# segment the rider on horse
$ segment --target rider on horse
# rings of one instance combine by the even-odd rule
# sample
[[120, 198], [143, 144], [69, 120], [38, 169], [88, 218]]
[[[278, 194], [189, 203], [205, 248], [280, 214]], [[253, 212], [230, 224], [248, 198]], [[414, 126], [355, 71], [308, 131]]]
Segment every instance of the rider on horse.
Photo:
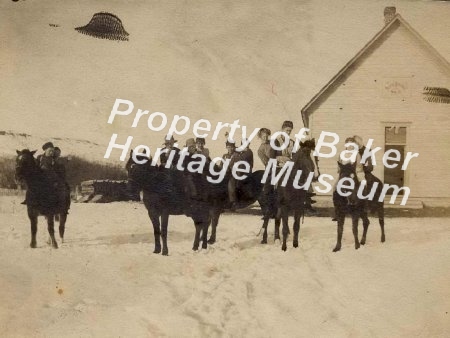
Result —
[[[48, 181], [51, 186], [57, 193], [59, 197], [60, 205], [65, 201], [66, 207], [70, 206], [70, 187], [66, 181], [65, 174], [65, 167], [60, 157], [61, 151], [58, 147], [55, 148], [52, 142], [47, 142], [41, 147], [44, 153], [36, 157], [36, 162], [38, 166], [44, 173]], [[20, 204], [27, 204], [27, 199], [26, 199]]]
[[[160, 159], [160, 168], [166, 167], [167, 165], [172, 169], [176, 168], [180, 155], [179, 156], [180, 149], [174, 146], [177, 141], [177, 140], [174, 139], [173, 135], [167, 135], [164, 142], [164, 147], [161, 151], [159, 159]], [[172, 159], [171, 156], [170, 156], [173, 150], [174, 154]], [[167, 162], [171, 159], [170, 163]]]

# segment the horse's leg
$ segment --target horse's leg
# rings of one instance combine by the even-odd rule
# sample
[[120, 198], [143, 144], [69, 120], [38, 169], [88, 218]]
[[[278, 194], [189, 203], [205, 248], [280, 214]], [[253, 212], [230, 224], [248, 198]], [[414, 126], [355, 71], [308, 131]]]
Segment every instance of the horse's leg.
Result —
[[264, 217], [263, 226], [262, 224], [263, 230], [263, 237], [261, 241], [261, 244], [267, 244], [267, 239], [268, 235], [267, 231], [268, 225], [270, 218], [270, 216], [266, 215]]
[[195, 233], [194, 242], [192, 250], [197, 251], [199, 247], [200, 239], [200, 233], [202, 229], [201, 224], [201, 222], [198, 222], [193, 218], [195, 226]]
[[56, 249], [58, 246], [55, 238], [54, 223], [54, 215], [49, 215], [47, 216], [48, 230], [51, 240], [52, 247]]
[[207, 236], [208, 234], [208, 230], [210, 222], [210, 219], [209, 219], [201, 222], [202, 232], [202, 249], [207, 249], [208, 240]]
[[368, 213], [365, 211], [364, 210], [361, 214], [361, 218], [363, 223], [363, 234], [360, 243], [361, 245], [365, 245], [366, 241], [366, 237], [369, 225], [370, 225], [370, 222], [368, 218]]
[[274, 237], [274, 241], [278, 240], [276, 239], [280, 240], [280, 230], [279, 232], [281, 221], [281, 217], [282, 219], [281, 212], [281, 208], [278, 208], [275, 218], [275, 226]]
[[282, 231], [283, 237], [282, 250], [285, 251], [287, 250], [287, 239], [289, 232], [288, 218], [289, 216], [289, 210], [287, 206], [282, 206], [281, 209], [282, 209], [281, 214], [282, 222], [283, 226]]
[[36, 238], [37, 232], [38, 214], [29, 207], [28, 208], [28, 216], [30, 220], [31, 228], [31, 241], [30, 246], [31, 248], [35, 248], [37, 247], [37, 243]]
[[161, 245], [160, 241], [161, 233], [159, 216], [157, 212], [153, 210], [153, 211], [148, 210], [148, 214], [152, 223], [154, 231], [155, 247], [153, 253], [159, 254], [161, 251]]
[[294, 232], [293, 247], [296, 248], [298, 247], [299, 243], [298, 237], [299, 239], [300, 223], [301, 214], [300, 210], [295, 210], [294, 219], [294, 223], [293, 228]]
[[332, 252], [336, 252], [341, 250], [342, 241], [343, 231], [345, 219], [345, 214], [343, 214], [338, 211], [336, 212], [337, 224], [337, 242], [335, 247]]
[[67, 218], [67, 214], [63, 212], [63, 213], [60, 214], [59, 221], [59, 233], [62, 243], [64, 242], [65, 225]]
[[381, 230], [381, 242], [385, 242], [385, 238], [384, 223], [384, 207], [382, 204], [378, 209], [378, 214], [379, 222]]
[[260, 231], [263, 230], [263, 234], [261, 242], [261, 244], [267, 244], [267, 236], [268, 238], [267, 229], [268, 225], [271, 217], [273, 213], [273, 207], [271, 199], [271, 195], [270, 186], [269, 186], [265, 184], [258, 200], [259, 204], [260, 204], [263, 217], [262, 216], [263, 223], [262, 227]]
[[213, 208], [212, 208], [210, 212], [211, 222], [211, 235], [208, 241], [209, 244], [214, 244], [216, 240], [216, 231], [218, 224], [220, 216], [220, 209], [215, 207]]
[[359, 219], [361, 215], [359, 212], [354, 212], [356, 213], [352, 214], [352, 231], [354, 236], [355, 244], [355, 249], [359, 249], [360, 246], [358, 234], [358, 227]]
[[167, 211], [163, 211], [162, 215], [161, 216], [161, 227], [162, 247], [162, 255], [163, 255], [167, 256], [169, 252], [168, 247], [167, 241], [168, 237], [168, 228], [169, 214]]

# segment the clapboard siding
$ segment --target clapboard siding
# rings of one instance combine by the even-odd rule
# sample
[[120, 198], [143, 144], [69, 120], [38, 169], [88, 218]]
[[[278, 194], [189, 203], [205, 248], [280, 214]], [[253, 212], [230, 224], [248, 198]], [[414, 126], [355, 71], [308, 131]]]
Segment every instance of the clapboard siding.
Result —
[[[382, 148], [377, 157], [378, 164], [375, 168], [374, 175], [384, 179], [384, 168], [381, 161], [384, 150], [384, 134], [385, 122], [405, 123], [408, 128], [406, 151], [419, 153], [419, 157], [412, 160], [407, 170], [405, 183], [411, 190], [411, 197], [449, 197], [448, 183], [450, 179], [450, 160], [447, 155], [450, 144], [450, 108], [449, 104], [425, 102], [422, 92], [425, 86], [450, 88], [450, 70], [430, 50], [425, 43], [400, 22], [397, 22], [378, 40], [324, 93], [306, 111], [309, 117], [309, 127], [313, 136], [318, 139], [321, 131], [336, 132], [341, 139], [337, 149], [342, 150], [345, 138], [356, 134], [362, 136], [366, 143], [368, 138], [374, 139], [374, 145]], [[321, 173], [327, 173], [336, 176], [338, 155], [331, 159], [320, 158]], [[386, 88], [387, 84], [396, 85], [397, 93], [390, 93]]]

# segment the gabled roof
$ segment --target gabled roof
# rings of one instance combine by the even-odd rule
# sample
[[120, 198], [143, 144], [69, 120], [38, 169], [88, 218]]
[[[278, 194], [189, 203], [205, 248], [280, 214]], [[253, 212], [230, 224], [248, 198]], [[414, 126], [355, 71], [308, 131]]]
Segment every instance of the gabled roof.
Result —
[[408, 29], [436, 58], [447, 68], [450, 74], [450, 63], [433, 47], [397, 13], [392, 20], [387, 24], [364, 46], [342, 69], [301, 109], [302, 119], [305, 127], [307, 127], [306, 120], [308, 110], [323, 94], [327, 93], [338, 80], [367, 52], [376, 42], [384, 36], [391, 26], [398, 22]]

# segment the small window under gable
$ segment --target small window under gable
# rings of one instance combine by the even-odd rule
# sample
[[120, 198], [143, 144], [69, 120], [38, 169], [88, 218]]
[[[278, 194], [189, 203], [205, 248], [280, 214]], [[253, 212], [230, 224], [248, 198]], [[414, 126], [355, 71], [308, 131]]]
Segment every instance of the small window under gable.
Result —
[[389, 145], [395, 144], [406, 145], [406, 129], [408, 129], [404, 126], [394, 125], [393, 126], [385, 127], [385, 144], [391, 144]]

